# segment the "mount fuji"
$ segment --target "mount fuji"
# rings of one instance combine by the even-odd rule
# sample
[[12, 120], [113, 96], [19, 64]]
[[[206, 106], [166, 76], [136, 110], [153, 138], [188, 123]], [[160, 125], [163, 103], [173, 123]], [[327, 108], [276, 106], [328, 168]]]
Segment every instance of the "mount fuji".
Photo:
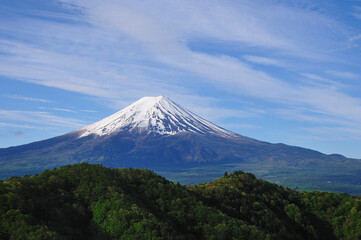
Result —
[[154, 133], [162, 135], [174, 135], [187, 132], [192, 133], [217, 135], [227, 137], [235, 137], [238, 135], [221, 128], [184, 109], [167, 98], [162, 96], [156, 97], [144, 97], [118, 112], [100, 121], [79, 130], [81, 133], [80, 137], [91, 135], [103, 136], [113, 134], [122, 131], [128, 131], [137, 134], [145, 134]]
[[231, 132], [216, 125], [183, 108], [166, 97], [144, 97], [118, 112], [97, 122], [80, 129], [64, 135], [41, 141], [19, 146], [0, 149], [0, 178], [38, 173], [46, 169], [82, 162], [95, 163], [114, 168], [122, 167], [145, 168], [151, 169], [172, 180], [188, 184], [198, 183], [212, 180], [222, 175], [227, 171], [241, 170], [253, 172], [259, 177], [287, 186], [299, 189], [323, 190], [361, 194], [361, 160], [347, 158], [338, 154], [328, 155], [312, 150], [280, 144], [273, 144], [253, 139]]

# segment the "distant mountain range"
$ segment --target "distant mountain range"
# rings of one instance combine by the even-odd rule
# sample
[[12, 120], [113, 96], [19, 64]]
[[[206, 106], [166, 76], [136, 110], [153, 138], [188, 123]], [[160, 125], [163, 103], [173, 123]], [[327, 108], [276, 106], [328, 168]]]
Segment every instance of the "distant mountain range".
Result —
[[210, 181], [222, 176], [224, 172], [239, 170], [253, 172], [257, 177], [262, 178], [297, 189], [314, 190], [322, 190], [355, 194], [361, 194], [361, 159], [351, 159], [336, 154], [328, 155], [312, 150], [280, 144], [273, 144], [242, 136], [215, 125], [178, 105], [165, 97], [145, 97], [116, 113], [100, 121], [73, 132], [53, 138], [20, 146], [0, 149], [0, 177], [4, 179], [9, 177], [35, 173], [69, 164], [84, 162], [101, 164], [112, 168], [119, 167], [147, 168], [154, 170], [171, 180], [189, 184], [193, 184]]

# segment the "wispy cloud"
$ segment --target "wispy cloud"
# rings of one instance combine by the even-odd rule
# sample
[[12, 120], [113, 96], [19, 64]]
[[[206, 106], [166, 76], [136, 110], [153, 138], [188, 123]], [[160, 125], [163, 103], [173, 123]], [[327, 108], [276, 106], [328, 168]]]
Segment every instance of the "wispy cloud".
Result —
[[326, 73], [332, 76], [339, 78], [350, 79], [354, 79], [358, 77], [359, 76], [353, 73], [349, 72], [332, 71], [330, 70], [328, 71], [326, 71]]
[[206, 119], [208, 119], [214, 121], [219, 121], [223, 119], [230, 118], [238, 118], [238, 119], [242, 118], [246, 118], [255, 117], [261, 114], [250, 109], [240, 110], [228, 109], [220, 107], [211, 107], [193, 106], [192, 109], [194, 111], [199, 115]]
[[[350, 36], [357, 36], [354, 32], [350, 33], [344, 25], [325, 15], [311, 8], [298, 8], [285, 4], [274, 4], [267, 1], [147, 1], [140, 4], [136, 1], [96, 1], [64, 0], [60, 2], [65, 6], [72, 23], [61, 22], [40, 18], [19, 18], [18, 22], [4, 21], [0, 24], [0, 30], [11, 37], [0, 41], [0, 74], [19, 80], [94, 96], [111, 102], [117, 107], [142, 96], [163, 94], [180, 99], [180, 103], [186, 102], [188, 106], [192, 106], [187, 97], [212, 90], [240, 98], [256, 99], [263, 103], [275, 103], [286, 108], [304, 108], [311, 112], [320, 112], [326, 118], [334, 118], [357, 122], [361, 122], [361, 99], [344, 91], [341, 84], [322, 76], [326, 69], [316, 66], [340, 60], [336, 50], [344, 48]], [[277, 66], [282, 73], [277, 75], [246, 63], [245, 60], [256, 64]], [[248, 116], [255, 114], [242, 111], [222, 110], [224, 116]], [[203, 115], [211, 115], [211, 109], [218, 109], [209, 104], [198, 110], [195, 106], [190, 109]], [[298, 81], [299, 73], [309, 70], [320, 74], [305, 74], [302, 76], [312, 81]], [[205, 50], [198, 46], [204, 45], [221, 51]], [[334, 77], [347, 72], [327, 72]], [[242, 54], [237, 55], [232, 53], [237, 51]], [[29, 117], [30, 113], [23, 114]], [[263, 56], [276, 56], [271, 58]]]
[[[184, 39], [199, 35], [211, 37], [222, 40], [243, 42], [252, 45], [277, 49], [281, 51], [287, 50], [288, 54], [295, 55], [305, 53], [307, 57], [315, 57], [308, 52], [320, 52], [316, 49], [323, 49], [332, 45], [336, 47], [337, 43], [331, 40], [321, 43], [305, 45], [311, 41], [298, 35], [303, 34], [310, 36], [310, 32], [316, 37], [326, 33], [333, 27], [337, 27], [337, 23], [313, 11], [300, 11], [281, 6], [273, 7], [269, 5], [254, 12], [253, 4], [240, 5], [236, 12], [229, 8], [226, 4], [221, 6], [216, 2], [212, 2], [207, 9], [200, 8], [199, 4], [174, 2], [170, 4], [162, 2], [151, 8], [145, 4], [140, 7], [128, 2], [121, 5], [109, 0], [104, 4], [100, 5], [93, 1], [85, 4], [79, 1], [69, 1], [73, 4], [84, 7], [84, 12], [92, 23], [102, 27], [111, 27], [123, 35], [140, 44], [139, 47], [162, 63], [194, 73], [204, 79], [209, 83], [235, 93], [242, 92], [250, 96], [273, 101], [300, 104], [317, 109], [324, 108], [326, 104], [317, 94], [326, 95], [329, 101], [337, 102], [338, 96], [343, 98], [343, 104], [350, 105], [357, 109], [361, 109], [360, 101], [332, 89], [328, 90], [315, 87], [291, 85], [286, 81], [282, 81], [250, 67], [235, 58], [224, 56], [213, 56], [203, 53], [195, 52], [188, 48]], [[344, 112], [329, 105], [325, 111], [330, 115], [340, 115]], [[268, 26], [272, 24], [279, 24], [288, 30], [275, 33]], [[295, 24], [297, 31], [297, 40], [291, 37], [292, 29], [291, 24]], [[331, 29], [334, 32], [341, 27]], [[231, 31], [228, 26], [234, 26]], [[179, 9], [180, 4], [185, 7]], [[361, 115], [356, 118], [360, 119]]]
[[39, 98], [35, 98], [29, 97], [18, 95], [6, 95], [4, 96], [11, 99], [20, 100], [26, 101], [37, 102], [50, 103], [51, 101]]
[[260, 126], [250, 124], [234, 123], [227, 123], [229, 124], [225, 124], [222, 126], [228, 129], [251, 129], [260, 128]]
[[32, 46], [25, 45], [15, 41], [0, 40], [0, 51], [5, 52], [10, 55], [0, 57], [0, 74], [20, 80], [51, 87], [55, 87], [71, 91], [74, 91], [91, 95], [103, 97], [105, 96], [110, 97], [116, 95], [106, 82], [102, 84], [96, 81], [87, 79], [86, 74], [83, 76], [79, 76], [73, 73], [79, 73], [80, 71], [87, 72], [88, 66], [95, 65], [95, 62], [91, 62], [75, 56], [58, 53]]
[[285, 64], [278, 60], [266, 57], [257, 56], [249, 55], [244, 55], [243, 58], [250, 62], [260, 64], [267, 65], [280, 66], [284, 66]]
[[352, 42], [361, 40], [361, 34], [356, 34], [358, 35], [355, 35], [349, 38], [349, 41]]
[[[9, 120], [28, 123], [41, 124], [47, 126], [58, 126], [74, 128], [74, 129], [79, 128], [85, 126], [85, 123], [81, 120], [76, 119], [72, 118], [63, 117], [54, 115], [48, 112], [32, 111], [20, 111], [4, 110], [0, 110], [0, 119]], [[25, 125], [11, 124], [6, 124], [4, 125], [13, 126], [23, 126]]]
[[352, 14], [354, 17], [361, 20], [361, 7], [359, 6], [354, 6], [354, 10]]
[[[25, 37], [30, 35], [29, 39], [34, 39], [34, 33], [37, 33], [36, 41], [26, 44], [14, 41], [2, 41], [0, 50], [8, 54], [0, 63], [0, 73], [21, 80], [101, 97], [116, 98], [121, 91], [126, 96], [143, 95], [150, 92], [159, 92], [170, 78], [164, 75], [157, 80], [150, 76], [155, 76], [154, 69], [163, 69], [171, 75], [175, 67], [182, 71], [197, 72], [203, 68], [213, 67], [218, 61], [222, 63], [218, 68], [221, 74], [229, 69], [221, 69], [230, 60], [226, 57], [214, 58], [189, 51], [187, 39], [197, 39], [201, 36], [200, 42], [207, 38], [233, 42], [277, 50], [281, 53], [300, 54], [304, 57], [314, 56], [320, 46], [315, 46], [311, 49], [305, 49], [306, 46], [312, 46], [301, 39], [296, 43], [290, 36], [288, 24], [284, 19], [289, 18], [299, 27], [307, 25], [307, 31], [325, 32], [329, 29], [320, 29], [326, 21], [326, 27], [336, 24], [316, 12], [301, 12], [291, 8], [266, 6], [260, 9], [258, 5], [249, 4], [239, 4], [236, 12], [233, 6], [212, 1], [205, 6], [189, 1], [155, 2], [139, 5], [127, 0], [121, 4], [115, 1], [107, 1], [103, 4], [99, 4], [95, 1], [61, 1], [66, 5], [82, 10], [81, 21], [88, 21], [91, 25], [75, 25], [37, 20], [31, 20], [31, 24], [25, 24], [20, 28], [9, 22], [3, 23], [2, 30], [12, 36], [20, 33]], [[152, 69], [145, 69], [144, 64], [147, 60], [156, 61], [160, 65]], [[270, 24], [282, 26], [283, 32], [274, 31]], [[252, 70], [238, 62], [248, 75]], [[144, 86], [151, 81], [154, 87], [144, 90]], [[171, 81], [171, 84], [182, 85], [179, 81]], [[67, 50], [59, 49], [65, 42]], [[137, 89], [137, 93], [133, 90], [124, 92], [123, 89]], [[104, 47], [99, 50], [99, 42]], [[235, 75], [234, 79], [244, 77]], [[40, 32], [36, 29], [47, 29]], [[104, 80], [100, 84], [99, 79]], [[90, 70], [88, 66], [93, 66]]]
[[25, 124], [17, 124], [4, 122], [0, 122], [0, 127], [9, 127], [24, 128], [29, 129], [38, 128], [35, 126], [33, 126]]
[[334, 80], [332, 80], [329, 78], [321, 76], [316, 74], [310, 73], [301, 73], [302, 79], [303, 82], [308, 84], [309, 85], [317, 87], [321, 89], [329, 89], [332, 91], [344, 88], [347, 86], [345, 84]]
[[60, 111], [67, 112], [76, 113], [76, 111], [74, 110], [62, 108], [49, 108], [56, 111]]
[[96, 113], [98, 111], [92, 110], [78, 110], [82, 112], [92, 113]]
[[335, 127], [319, 126], [317, 127], [305, 127], [300, 129], [304, 131], [305, 131], [323, 140], [329, 141], [336, 140], [348, 141], [357, 140], [361, 140], [361, 130], [356, 128], [350, 127]]
[[334, 83], [328, 79], [315, 74], [309, 73], [301, 73], [301, 75], [307, 78], [319, 81], [319, 82], [330, 83]]
[[352, 122], [346, 121], [341, 118], [336, 118], [328, 116], [321, 111], [310, 111], [309, 109], [299, 108], [284, 108], [282, 109], [278, 109], [274, 110], [274, 113], [278, 115], [282, 118], [290, 119], [291, 120], [303, 122], [314, 123], [321, 125], [323, 124], [334, 125], [348, 125]]

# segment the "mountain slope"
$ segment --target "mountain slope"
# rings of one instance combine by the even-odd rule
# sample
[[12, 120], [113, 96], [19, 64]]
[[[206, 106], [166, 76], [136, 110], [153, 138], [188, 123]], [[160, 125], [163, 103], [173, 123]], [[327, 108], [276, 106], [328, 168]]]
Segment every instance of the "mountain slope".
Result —
[[79, 164], [64, 167], [37, 175], [0, 181], [0, 239], [7, 239], [188, 239], [293, 239], [323, 239], [327, 240], [346, 239], [358, 239], [361, 235], [361, 213], [357, 210], [361, 204], [360, 199], [344, 194], [309, 192], [299, 192], [257, 179], [251, 174], [238, 171], [206, 184], [187, 187], [172, 183], [148, 170], [142, 169], [110, 169], [97, 165]]
[[221, 128], [182, 108], [167, 98], [161, 96], [156, 97], [144, 97], [118, 112], [100, 121], [79, 130], [81, 133], [80, 137], [87, 136], [93, 134], [98, 136], [109, 135], [116, 132], [125, 130], [134, 133], [157, 133], [163, 135], [173, 135], [184, 132], [187, 132], [203, 134], [213, 134], [228, 137], [234, 137], [237, 135]]
[[168, 99], [160, 96], [143, 98], [122, 110], [100, 121], [73, 132], [58, 137], [21, 146], [0, 149], [0, 177], [4, 178], [40, 172], [46, 169], [82, 162], [97, 163], [110, 167], [132, 167], [152, 169], [172, 180], [188, 184], [192, 184], [209, 181], [221, 176], [225, 171], [246, 170], [254, 173], [259, 177], [284, 185], [300, 189], [328, 190], [338, 192], [347, 192], [353, 194], [361, 194], [361, 160], [349, 159], [339, 155], [327, 155], [312, 150], [280, 144], [271, 144], [242, 136], [223, 129], [182, 108]]

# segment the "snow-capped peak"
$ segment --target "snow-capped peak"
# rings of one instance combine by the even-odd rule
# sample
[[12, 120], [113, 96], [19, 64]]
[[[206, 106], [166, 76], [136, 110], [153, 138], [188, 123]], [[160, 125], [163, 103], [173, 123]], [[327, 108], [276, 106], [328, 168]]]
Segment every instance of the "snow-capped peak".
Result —
[[164, 135], [172, 135], [183, 132], [190, 132], [204, 134], [214, 134], [222, 136], [234, 137], [236, 134], [221, 128], [184, 109], [167, 98], [162, 96], [158, 96], [156, 97], [144, 97], [118, 112], [112, 115], [82, 129], [80, 129], [81, 133], [80, 137], [87, 136], [93, 134], [100, 136], [122, 131], [126, 131], [142, 133], [150, 133], [152, 132]]

